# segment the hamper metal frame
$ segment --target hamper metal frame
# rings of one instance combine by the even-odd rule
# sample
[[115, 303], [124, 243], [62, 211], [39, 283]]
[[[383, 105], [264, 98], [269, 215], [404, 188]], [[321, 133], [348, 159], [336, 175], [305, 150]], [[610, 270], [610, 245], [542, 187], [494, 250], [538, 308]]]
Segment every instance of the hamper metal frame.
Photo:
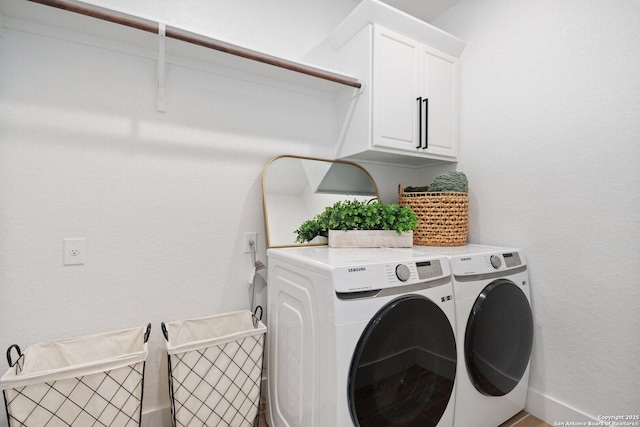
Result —
[[[216, 345], [211, 345], [190, 351], [171, 354], [167, 354], [168, 376], [169, 390], [171, 401], [171, 415], [173, 427], [186, 427], [195, 422], [198, 426], [207, 424], [207, 420], [212, 416], [219, 418], [221, 423], [227, 422], [227, 425], [236, 425], [223, 420], [231, 414], [235, 414], [232, 419], [236, 421], [238, 415], [242, 418], [242, 422], [247, 425], [257, 426], [260, 414], [260, 407], [262, 396], [262, 381], [264, 365], [264, 349], [266, 330], [243, 337], [239, 340], [229, 340]], [[251, 401], [250, 396], [242, 391], [242, 387], [238, 387], [235, 381], [240, 374], [246, 375], [244, 385], [251, 381], [251, 388], [258, 388], [258, 395], [251, 403], [250, 408], [246, 408], [246, 402]], [[192, 391], [185, 385], [186, 377], [178, 379], [174, 371], [182, 365], [189, 370], [189, 375], [195, 375], [200, 379]], [[255, 381], [251, 379], [251, 375], [245, 371], [257, 366], [256, 360], [251, 359], [250, 355], [258, 348], [260, 349], [260, 355], [259, 374]], [[185, 401], [180, 401], [176, 398], [177, 392], [181, 388], [189, 394], [188, 398], [197, 403], [190, 408]], [[262, 314], [262, 307], [258, 306], [251, 315], [254, 329], [258, 329]], [[238, 389], [234, 397], [229, 398], [226, 393], [219, 390], [222, 382], [228, 382], [227, 389], [234, 387]], [[212, 371], [218, 371], [220, 375], [215, 384], [210, 383], [207, 375]], [[218, 364], [219, 359], [229, 359], [226, 370], [221, 369]], [[244, 353], [245, 359], [243, 364], [239, 365], [235, 362], [238, 353]], [[187, 411], [189, 419], [185, 425], [184, 419], [179, 416], [178, 411]], [[161, 328], [168, 344], [169, 334], [164, 321]], [[255, 417], [251, 421], [242, 411], [255, 411]], [[201, 387], [210, 391], [206, 396], [196, 395]], [[198, 366], [200, 362], [207, 367], [206, 372], [200, 372]], [[227, 372], [233, 363], [237, 369], [235, 374]], [[236, 346], [231, 355], [226, 349]], [[241, 400], [240, 404], [234, 403], [239, 396]], [[249, 352], [245, 347], [248, 342]], [[184, 360], [188, 358], [193, 360]]]
[[[3, 387], [3, 394], [7, 419], [9, 426], [39, 427], [80, 424], [90, 426], [125, 426], [141, 424], [146, 358], [145, 352], [145, 358], [134, 363], [103, 371], [89, 372], [83, 375], [66, 377], [61, 374], [54, 380], [42, 382], [26, 379], [25, 384], [12, 387]], [[10, 369], [15, 369], [16, 376], [23, 370], [25, 356], [18, 345], [14, 344], [7, 349], [7, 359]], [[134, 372], [141, 376], [132, 389], [124, 386]], [[133, 411], [125, 412], [125, 405], [129, 405], [131, 397], [137, 408], [137, 420]], [[43, 424], [39, 421], [29, 421], [31, 416], [43, 416], [50, 418]], [[150, 322], [143, 336], [145, 351], [151, 328]], [[34, 405], [25, 417], [20, 405]], [[11, 355], [13, 349], [19, 357], [13, 362]], [[21, 412], [19, 420], [13, 412]], [[124, 399], [120, 407], [116, 402]], [[139, 398], [135, 395], [139, 387]], [[56, 398], [60, 403], [56, 409]]]

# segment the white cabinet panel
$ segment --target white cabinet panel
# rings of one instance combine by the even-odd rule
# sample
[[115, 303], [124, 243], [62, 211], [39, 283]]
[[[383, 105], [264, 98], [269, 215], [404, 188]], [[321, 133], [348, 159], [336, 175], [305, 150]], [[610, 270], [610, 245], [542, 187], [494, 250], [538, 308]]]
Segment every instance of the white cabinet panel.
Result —
[[424, 79], [422, 95], [428, 100], [429, 107], [427, 117], [426, 134], [423, 145], [431, 153], [452, 157], [457, 159], [458, 121], [457, 99], [458, 95], [457, 84], [457, 63], [455, 59], [441, 53], [437, 53], [427, 48], [423, 55], [423, 70], [422, 75]]
[[377, 24], [368, 24], [337, 50], [337, 65], [339, 69], [356, 75], [366, 84], [361, 94], [351, 97], [345, 96], [346, 101], [338, 103], [337, 113], [338, 133], [336, 157], [356, 160], [390, 162], [398, 164], [417, 165], [427, 164], [436, 161], [457, 161], [457, 59], [410, 37]]
[[373, 94], [373, 145], [404, 150], [412, 150], [417, 146], [418, 132], [418, 122], [419, 118], [416, 112], [416, 100], [420, 92], [420, 44], [410, 39], [389, 32], [381, 31], [380, 27], [376, 27], [374, 34], [374, 57], [372, 90]]

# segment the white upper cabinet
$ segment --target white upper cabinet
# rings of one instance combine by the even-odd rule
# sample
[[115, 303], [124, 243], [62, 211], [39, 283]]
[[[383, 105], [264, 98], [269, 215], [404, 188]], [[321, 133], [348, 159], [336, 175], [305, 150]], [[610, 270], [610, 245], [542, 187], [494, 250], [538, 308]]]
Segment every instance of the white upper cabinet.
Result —
[[[379, 20], [405, 31], [392, 30], [380, 23], [369, 20], [350, 37], [344, 28], [354, 26], [348, 19], [336, 31], [334, 39], [330, 40], [336, 50], [336, 65], [339, 70], [355, 75], [364, 85], [361, 91], [343, 90], [337, 102], [337, 136], [336, 157], [355, 160], [376, 161], [415, 166], [444, 161], [457, 161], [458, 151], [457, 135], [458, 77], [457, 56], [464, 47], [464, 43], [423, 22], [383, 5], [382, 11], [398, 14], [393, 20], [378, 16]], [[454, 48], [442, 43], [438, 47], [449, 49], [448, 53], [431, 45], [423, 41], [429, 39], [424, 33], [430, 31], [446, 41], [453, 40]], [[403, 26], [403, 19], [413, 25]], [[377, 2], [367, 2], [377, 6]]]
[[386, 147], [402, 150], [413, 151], [423, 138], [419, 131], [422, 125], [423, 117], [418, 112], [421, 107], [421, 48], [420, 44], [412, 40], [379, 27], [374, 27], [373, 54], [373, 79], [371, 83], [373, 98], [372, 119], [373, 131], [372, 146]]

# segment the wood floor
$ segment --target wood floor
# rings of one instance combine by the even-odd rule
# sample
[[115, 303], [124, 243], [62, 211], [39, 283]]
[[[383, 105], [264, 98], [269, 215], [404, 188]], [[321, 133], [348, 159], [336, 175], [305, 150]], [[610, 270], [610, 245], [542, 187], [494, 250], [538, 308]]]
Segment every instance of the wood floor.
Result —
[[[518, 414], [499, 426], [497, 427], [550, 427], [550, 425], [532, 415], [531, 415], [524, 411], [523, 411]], [[258, 427], [268, 427], [264, 417], [264, 409], [260, 415]]]
[[534, 416], [527, 413], [526, 411], [523, 411], [518, 414], [499, 426], [500, 427], [547, 427], [551, 425], [548, 424]]

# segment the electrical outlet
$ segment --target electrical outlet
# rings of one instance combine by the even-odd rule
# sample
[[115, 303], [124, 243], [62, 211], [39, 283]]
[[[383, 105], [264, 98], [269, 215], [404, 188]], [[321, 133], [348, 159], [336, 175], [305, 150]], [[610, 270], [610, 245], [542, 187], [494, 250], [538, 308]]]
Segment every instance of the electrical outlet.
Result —
[[[251, 253], [255, 250], [257, 250], [257, 232], [246, 232], [245, 231], [243, 240], [244, 248], [244, 253]], [[250, 242], [253, 242], [254, 248], [253, 250], [251, 247]]]
[[63, 246], [63, 257], [64, 265], [81, 265], [85, 264], [85, 238], [65, 238]]

